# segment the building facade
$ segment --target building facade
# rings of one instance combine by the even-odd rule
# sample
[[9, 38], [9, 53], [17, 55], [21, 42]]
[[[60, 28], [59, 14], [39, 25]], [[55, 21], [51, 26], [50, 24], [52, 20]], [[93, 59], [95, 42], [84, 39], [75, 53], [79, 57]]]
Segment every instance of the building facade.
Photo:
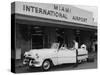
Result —
[[[35, 3], [21, 2], [14, 2], [13, 4], [12, 2], [11, 18], [12, 28], [11, 32], [12, 38], [12, 52], [15, 51], [16, 59], [21, 59], [21, 54], [22, 56], [25, 51], [30, 51], [28, 50], [33, 49], [50, 48], [52, 44], [52, 43], [57, 42], [64, 43], [66, 44], [68, 48], [72, 48], [74, 44], [73, 45], [73, 40], [75, 40], [79, 43], [79, 47], [83, 44], [85, 44], [87, 46], [87, 50], [90, 52], [94, 51], [93, 50], [93, 45], [97, 40], [97, 26], [93, 21], [93, 16], [92, 12], [86, 11], [71, 5], [67, 5], [53, 4]], [[13, 52], [12, 54], [14, 54]]]

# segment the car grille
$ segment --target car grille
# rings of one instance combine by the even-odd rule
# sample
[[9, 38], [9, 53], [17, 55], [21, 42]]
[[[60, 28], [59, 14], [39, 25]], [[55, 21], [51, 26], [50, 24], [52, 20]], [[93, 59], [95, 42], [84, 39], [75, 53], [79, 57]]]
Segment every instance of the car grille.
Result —
[[24, 59], [32, 60], [36, 60], [34, 58], [26, 57], [24, 57]]

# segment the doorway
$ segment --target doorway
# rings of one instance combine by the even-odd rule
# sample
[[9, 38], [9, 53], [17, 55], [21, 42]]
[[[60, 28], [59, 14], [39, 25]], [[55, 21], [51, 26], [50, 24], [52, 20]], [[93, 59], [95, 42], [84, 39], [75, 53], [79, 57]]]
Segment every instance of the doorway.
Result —
[[33, 36], [32, 34], [32, 49], [39, 49], [43, 48], [43, 36], [38, 34], [34, 34]]

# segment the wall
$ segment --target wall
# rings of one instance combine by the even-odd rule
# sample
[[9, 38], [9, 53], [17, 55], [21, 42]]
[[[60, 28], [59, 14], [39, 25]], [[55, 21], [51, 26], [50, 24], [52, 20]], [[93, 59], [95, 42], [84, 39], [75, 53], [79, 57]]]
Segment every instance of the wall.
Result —
[[43, 43], [48, 44], [49, 49], [50, 48], [53, 42], [54, 43], [56, 40], [56, 29], [53, 27], [45, 27], [44, 34], [45, 32], [45, 38], [48, 38], [43, 40], [45, 40], [45, 42]]
[[65, 43], [67, 44], [68, 48], [74, 47], [73, 46], [73, 40], [75, 40], [75, 38], [74, 31], [70, 29], [65, 29]]
[[[15, 40], [16, 42], [15, 43], [16, 44], [16, 50], [18, 50], [21, 49], [21, 54], [23, 54], [25, 51], [27, 51], [31, 49], [31, 39], [26, 40], [24, 39], [25, 36], [23, 37], [22, 35], [24, 35], [21, 33], [22, 31], [25, 33], [27, 33], [23, 31], [23, 30], [20, 24], [16, 24], [16, 39]], [[19, 52], [16, 51], [17, 53]], [[27, 35], [26, 36], [27, 36]], [[17, 56], [17, 55], [16, 55]], [[17, 57], [16, 58], [17, 58]]]
[[92, 41], [91, 36], [93, 36], [93, 32], [85, 31], [81, 31], [80, 34], [80, 38], [81, 44], [85, 44], [87, 46], [87, 50], [89, 51], [93, 51], [91, 49]]

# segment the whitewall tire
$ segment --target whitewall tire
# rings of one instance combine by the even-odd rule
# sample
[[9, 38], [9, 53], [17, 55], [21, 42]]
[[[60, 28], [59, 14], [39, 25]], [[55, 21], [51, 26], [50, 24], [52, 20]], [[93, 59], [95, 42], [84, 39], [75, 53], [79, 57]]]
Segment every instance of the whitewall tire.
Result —
[[42, 70], [44, 71], [48, 71], [51, 67], [51, 62], [49, 60], [45, 60], [42, 65]]

